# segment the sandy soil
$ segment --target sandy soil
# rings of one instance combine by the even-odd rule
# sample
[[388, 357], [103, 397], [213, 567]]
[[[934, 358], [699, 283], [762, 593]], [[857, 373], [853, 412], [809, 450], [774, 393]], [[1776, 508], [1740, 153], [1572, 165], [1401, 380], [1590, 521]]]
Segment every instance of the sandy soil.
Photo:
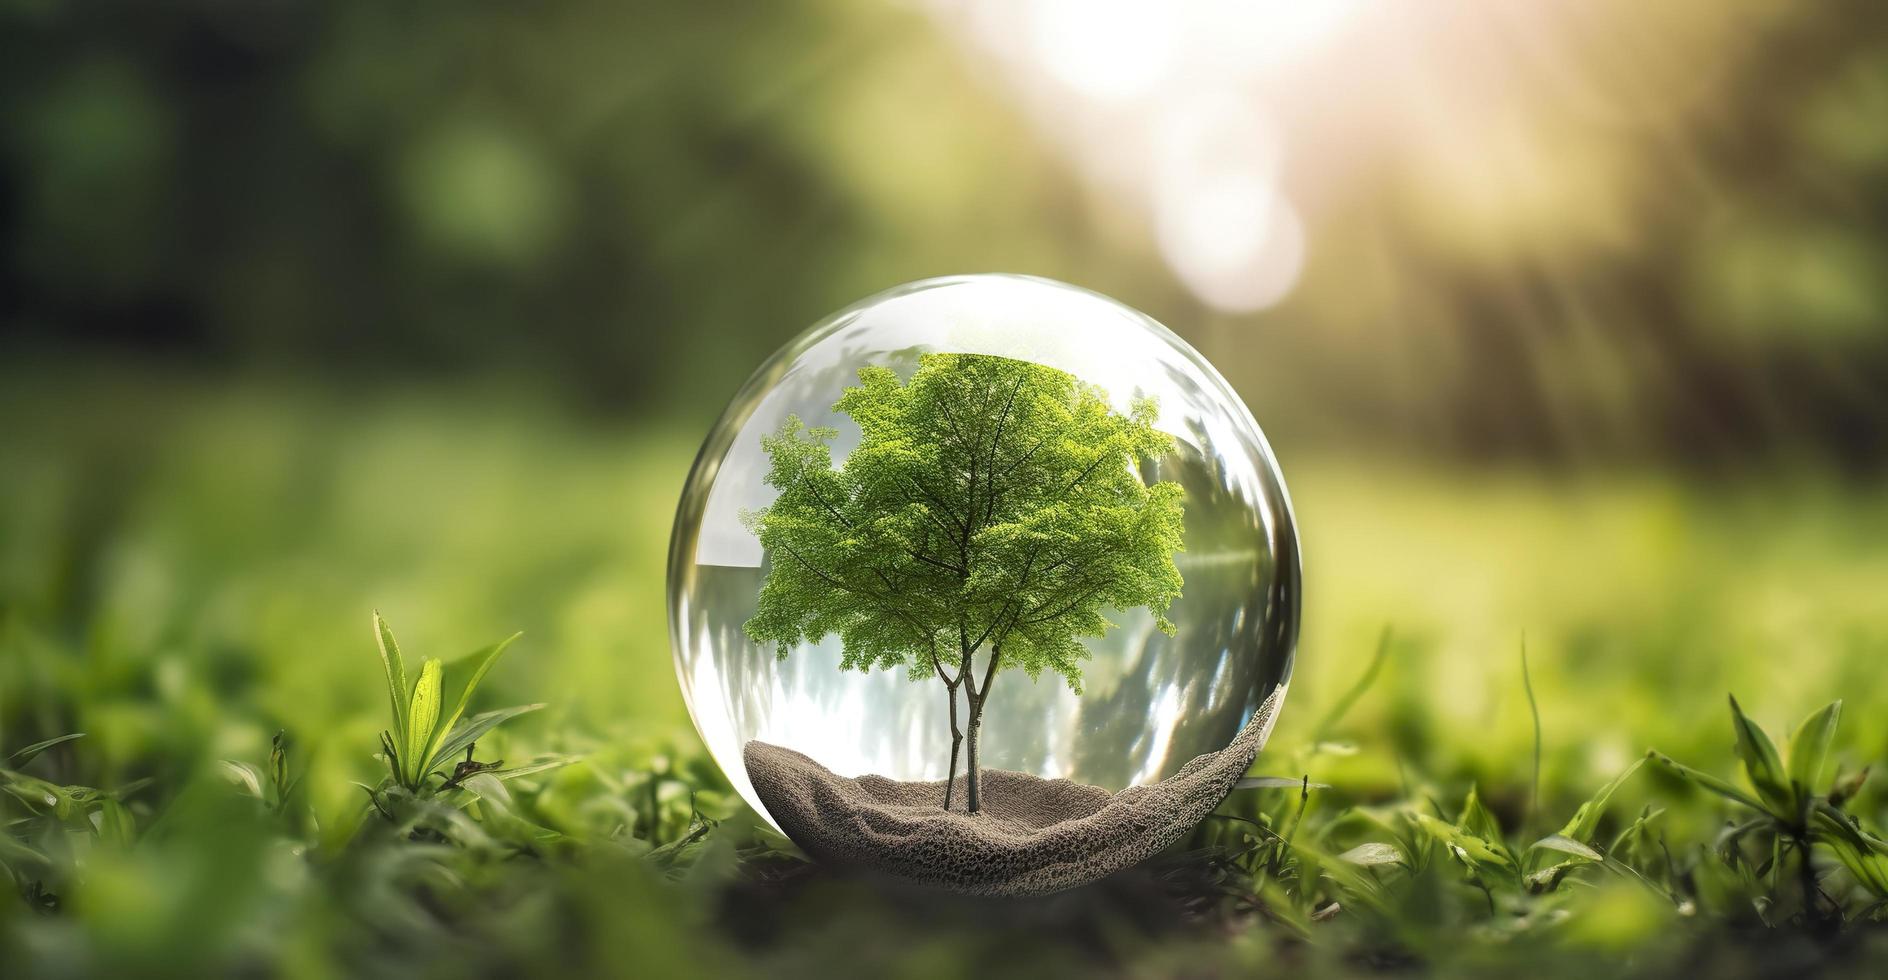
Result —
[[[821, 861], [862, 866], [956, 891], [996, 895], [1042, 894], [1088, 883], [1144, 860], [1180, 838], [1213, 810], [1245, 772], [1266, 740], [1283, 689], [1274, 692], [1226, 749], [1194, 758], [1170, 779], [1113, 793], [1063, 779], [1047, 779], [1006, 770], [984, 769], [982, 780], [983, 812], [975, 816], [941, 809], [945, 781], [903, 782], [877, 776], [839, 777], [799, 752], [753, 740], [743, 748], [747, 775], [771, 815], [794, 841]], [[959, 776], [953, 800], [964, 799], [964, 777]]]

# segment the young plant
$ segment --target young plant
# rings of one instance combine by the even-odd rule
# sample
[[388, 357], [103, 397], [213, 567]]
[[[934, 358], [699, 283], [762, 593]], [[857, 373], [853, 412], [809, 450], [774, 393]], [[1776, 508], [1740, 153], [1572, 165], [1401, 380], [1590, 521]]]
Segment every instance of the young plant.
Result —
[[83, 785], [63, 785], [20, 772], [47, 749], [82, 738], [84, 733], [72, 733], [32, 744], [0, 757], [0, 880], [9, 881], [36, 910], [56, 911], [59, 896], [47, 890], [47, 882], [72, 876], [86, 850], [94, 841], [129, 847], [137, 836], [136, 820], [124, 799], [149, 783], [142, 779], [110, 792]]
[[[376, 611], [374, 625], [392, 709], [393, 726], [381, 733], [381, 757], [390, 771], [386, 781], [417, 797], [458, 788], [470, 777], [487, 772], [508, 776], [523, 775], [522, 770], [500, 774], [502, 762], [480, 763], [471, 758], [475, 742], [507, 720], [544, 707], [542, 703], [515, 706], [463, 717], [476, 689], [501, 654], [521, 635], [516, 633], [467, 657], [474, 668], [459, 690], [452, 711], [442, 717], [444, 669], [439, 658], [425, 659], [416, 678], [409, 686], [406, 665], [392, 631]], [[463, 751], [465, 756], [448, 775], [439, 771]], [[549, 766], [535, 764], [529, 771], [542, 771]]]
[[1786, 860], [1794, 854], [1806, 920], [1823, 925], [1841, 914], [1844, 904], [1826, 891], [1813, 859], [1814, 848], [1823, 848], [1875, 902], [1862, 915], [1871, 916], [1888, 907], [1888, 844], [1842, 807], [1859, 790], [1867, 769], [1845, 778], [1839, 775], [1821, 792], [1817, 791], [1840, 717], [1842, 702], [1838, 700], [1811, 714], [1798, 727], [1783, 756], [1762, 728], [1748, 719], [1734, 697], [1729, 699], [1738, 755], [1750, 789], [1684, 765], [1655, 750], [1647, 755], [1685, 780], [1754, 812], [1754, 816], [1724, 832], [1717, 850], [1726, 863], [1738, 868], [1748, 863], [1742, 847], [1749, 840], [1768, 852], [1752, 870], [1751, 879], [1780, 874]]
[[279, 813], [285, 810], [300, 782], [299, 778], [290, 778], [288, 771], [288, 750], [286, 733], [278, 731], [272, 738], [267, 769], [239, 760], [222, 760], [221, 765], [225, 777], [244, 794], [259, 801], [270, 811]]

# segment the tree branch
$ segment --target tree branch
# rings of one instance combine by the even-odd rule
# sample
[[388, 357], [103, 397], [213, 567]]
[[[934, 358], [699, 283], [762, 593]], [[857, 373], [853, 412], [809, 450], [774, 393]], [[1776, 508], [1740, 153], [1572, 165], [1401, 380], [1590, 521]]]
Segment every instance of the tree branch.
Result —
[[1049, 441], [1049, 437], [1046, 436], [1040, 440], [1028, 451], [1019, 458], [1011, 463], [1004, 471], [1002, 475], [1007, 478], [1016, 469], [1033, 457], [1036, 452]]
[[891, 604], [887, 597], [862, 589], [839, 580], [816, 567], [790, 545], [781, 542], [780, 547], [792, 557], [804, 568], [832, 586], [845, 592], [881, 603], [894, 615], [904, 620], [922, 633], [926, 628], [908, 611]]
[[800, 480], [818, 501], [824, 506], [826, 510], [849, 529], [853, 529], [856, 527], [852, 521], [847, 518], [828, 502], [804, 471]]
[[1101, 590], [1101, 586], [1096, 585], [1087, 589], [1052, 613], [1021, 620], [1021, 625], [1034, 625], [1050, 621], [1072, 610]]
[[[968, 525], [965, 520], [958, 518], [954, 511], [926, 486], [914, 476], [905, 477], [919, 493], [945, 513], [958, 527], [960, 535], [968, 535]], [[940, 520], [939, 525], [949, 534], [951, 529], [943, 526]]]
[[1098, 455], [1097, 459], [1093, 462], [1064, 489], [1063, 493], [1065, 494], [1071, 491], [1091, 474], [1110, 454], [1105, 451]]
[[961, 669], [957, 678], [954, 679], [947, 675], [942, 667], [937, 652], [935, 636], [930, 639], [930, 659], [938, 676], [954, 694], [956, 686], [964, 679]]
[[783, 542], [779, 546], [798, 562], [804, 568], [829, 584], [844, 591], [869, 598], [878, 598], [869, 592], [863, 592], [854, 587], [836, 579], [814, 566], [801, 555], [791, 546]]
[[1024, 378], [1019, 376], [1010, 391], [995, 428], [991, 444], [991, 460], [995, 461], [997, 447], [1000, 445], [1001, 436], [1014, 402], [1017, 393], [1022, 385]]
[[987, 696], [1001, 657], [1000, 647], [993, 646], [991, 655], [988, 662], [984, 676], [981, 691], [977, 696], [979, 706]]
[[1004, 606], [986, 627], [975, 643], [971, 644], [970, 649], [973, 652], [980, 647], [996, 627], [1008, 614], [1011, 607], [1014, 603], [1014, 598], [1005, 602]]
[[974, 447], [969, 446], [951, 410], [948, 398], [940, 398], [937, 403], [958, 443], [959, 448], [970, 454], [974, 454]]
[[963, 574], [963, 569], [958, 566], [952, 565], [907, 547], [903, 549], [914, 558], [925, 563], [956, 574]]
[[[993, 502], [996, 488], [998, 456], [1002, 436], [1013, 407], [1016, 396], [1025, 379], [1020, 375], [1010, 389], [993, 430], [989, 448], [989, 475], [987, 483]], [[986, 511], [986, 522], [990, 512]]]

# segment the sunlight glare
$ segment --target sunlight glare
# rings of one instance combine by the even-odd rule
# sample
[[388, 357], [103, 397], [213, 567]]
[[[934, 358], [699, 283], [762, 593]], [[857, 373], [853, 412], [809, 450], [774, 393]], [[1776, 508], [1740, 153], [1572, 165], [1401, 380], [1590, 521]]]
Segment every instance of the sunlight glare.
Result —
[[1152, 90], [1171, 71], [1178, 47], [1180, 27], [1175, 5], [1147, 0], [1037, 0], [1030, 11], [1029, 35], [1046, 68], [1055, 79], [1079, 95], [1106, 102], [1130, 99]]

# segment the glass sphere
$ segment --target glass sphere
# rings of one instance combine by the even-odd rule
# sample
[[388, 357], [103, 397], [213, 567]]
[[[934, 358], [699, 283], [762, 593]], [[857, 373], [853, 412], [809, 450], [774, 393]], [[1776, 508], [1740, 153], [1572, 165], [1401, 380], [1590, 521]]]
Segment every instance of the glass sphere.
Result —
[[834, 405], [864, 367], [883, 366], [908, 380], [926, 353], [992, 354], [1052, 367], [1101, 389], [1119, 413], [1144, 396], [1158, 405], [1154, 428], [1172, 437], [1172, 452], [1139, 468], [1143, 481], [1176, 481], [1184, 490], [1184, 550], [1173, 556], [1185, 586], [1167, 612], [1176, 632], [1166, 635], [1146, 608], [1102, 612], [1119, 627], [1084, 643], [1092, 658], [1082, 663], [1083, 694], [1047, 670], [1034, 679], [1012, 670], [990, 689], [981, 742], [981, 766], [1079, 782], [1113, 792], [1170, 777], [1195, 756], [1220, 751], [1290, 678], [1300, 610], [1300, 569], [1295, 527], [1281, 475], [1261, 430], [1231, 387], [1199, 353], [1152, 318], [1104, 296], [1052, 280], [1010, 275], [974, 275], [925, 280], [888, 290], [830, 316], [791, 341], [756, 371], [709, 433], [684, 487], [671, 540], [667, 597], [676, 670], [694, 723], [714, 758], [752, 808], [772, 821], [743, 769], [743, 747], [752, 739], [796, 750], [840, 776], [877, 775], [903, 781], [942, 780], [952, 759], [951, 727], [941, 686], [894, 670], [840, 670], [842, 644], [837, 634], [794, 648], [786, 658], [748, 638], [743, 625], [755, 615], [770, 558], [742, 517], [774, 501], [762, 436], [774, 434], [789, 415], [838, 431], [829, 444], [835, 467], [860, 440], [860, 428]]

